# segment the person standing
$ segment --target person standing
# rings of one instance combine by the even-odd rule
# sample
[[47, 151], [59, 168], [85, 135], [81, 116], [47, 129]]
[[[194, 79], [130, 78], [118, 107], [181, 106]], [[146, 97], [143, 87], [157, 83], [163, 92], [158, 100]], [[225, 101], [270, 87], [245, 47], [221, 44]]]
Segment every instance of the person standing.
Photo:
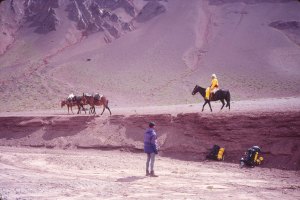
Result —
[[[158, 154], [157, 135], [155, 131], [155, 124], [154, 122], [150, 122], [149, 125], [149, 127], [144, 134], [144, 151], [147, 155], [146, 168], [146, 176], [157, 177], [159, 177], [154, 173], [154, 169], [155, 155]], [[150, 172], [149, 170], [150, 167]]]

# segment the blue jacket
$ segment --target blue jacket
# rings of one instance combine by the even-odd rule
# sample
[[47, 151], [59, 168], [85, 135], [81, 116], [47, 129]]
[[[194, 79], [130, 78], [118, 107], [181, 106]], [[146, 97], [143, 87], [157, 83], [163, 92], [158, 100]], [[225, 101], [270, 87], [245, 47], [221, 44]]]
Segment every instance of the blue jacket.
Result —
[[154, 129], [153, 128], [149, 128], [144, 134], [144, 152], [147, 153], [157, 153], [158, 151], [157, 139], [157, 135]]

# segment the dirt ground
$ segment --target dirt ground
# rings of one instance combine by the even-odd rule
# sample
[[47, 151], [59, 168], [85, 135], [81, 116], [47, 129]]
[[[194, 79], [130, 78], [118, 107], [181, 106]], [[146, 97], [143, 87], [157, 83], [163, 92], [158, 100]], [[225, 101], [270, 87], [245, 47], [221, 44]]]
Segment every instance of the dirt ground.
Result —
[[0, 147], [1, 154], [0, 159], [0, 191], [3, 199], [286, 199], [300, 199], [300, 190], [299, 171], [288, 171], [273, 169], [257, 168], [239, 168], [238, 164], [233, 164], [214, 162], [191, 162], [176, 160], [158, 156], [155, 165], [156, 172], [160, 177], [152, 178], [144, 176], [145, 155], [141, 153], [135, 153], [116, 151], [79, 150], [58, 150], [23, 148], [7, 147]]

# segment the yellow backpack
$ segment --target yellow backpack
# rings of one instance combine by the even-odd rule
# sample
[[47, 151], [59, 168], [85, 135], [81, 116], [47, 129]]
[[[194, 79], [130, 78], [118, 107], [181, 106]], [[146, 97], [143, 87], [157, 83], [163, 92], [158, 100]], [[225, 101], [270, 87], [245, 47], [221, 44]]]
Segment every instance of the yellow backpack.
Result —
[[225, 148], [220, 148], [217, 156], [217, 160], [220, 160], [218, 161], [223, 160], [224, 160], [224, 158]]

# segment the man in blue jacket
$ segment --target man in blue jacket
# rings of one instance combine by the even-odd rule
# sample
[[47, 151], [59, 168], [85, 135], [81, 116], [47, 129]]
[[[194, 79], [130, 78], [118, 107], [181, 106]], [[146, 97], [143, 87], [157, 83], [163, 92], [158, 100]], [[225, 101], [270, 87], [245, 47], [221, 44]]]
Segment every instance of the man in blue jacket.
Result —
[[[144, 152], [147, 153], [146, 172], [146, 176], [157, 177], [158, 177], [154, 172], [154, 168], [155, 154], [158, 154], [157, 135], [154, 129], [155, 128], [155, 124], [154, 122], [150, 122], [149, 124], [149, 128], [147, 130], [144, 135]], [[149, 171], [149, 163], [150, 165], [150, 174]]]

